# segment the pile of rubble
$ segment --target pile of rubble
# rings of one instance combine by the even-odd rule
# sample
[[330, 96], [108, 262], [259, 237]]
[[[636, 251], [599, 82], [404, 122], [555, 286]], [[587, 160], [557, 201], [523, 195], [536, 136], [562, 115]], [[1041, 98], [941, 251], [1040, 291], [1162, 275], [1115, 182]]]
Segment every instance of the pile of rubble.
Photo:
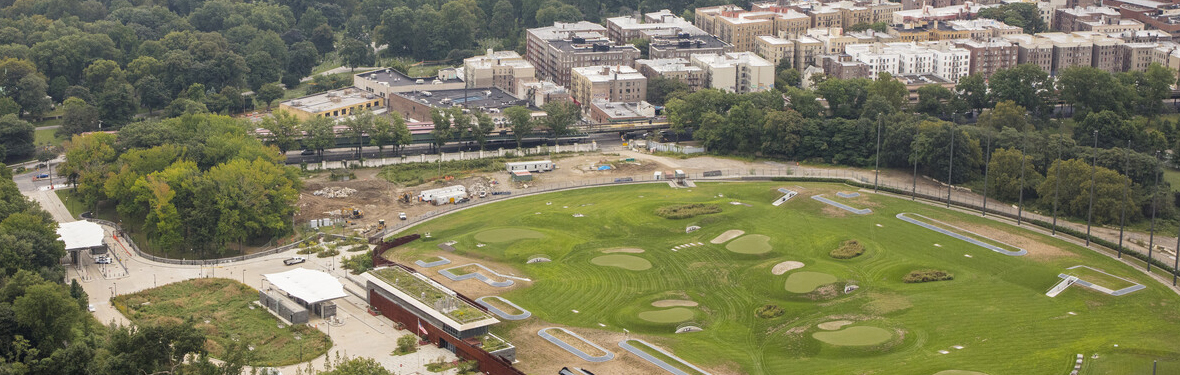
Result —
[[319, 190], [314, 191], [312, 195], [319, 196], [323, 196], [329, 198], [342, 198], [347, 197], [357, 192], [357, 190], [355, 189], [344, 187], [326, 187]]

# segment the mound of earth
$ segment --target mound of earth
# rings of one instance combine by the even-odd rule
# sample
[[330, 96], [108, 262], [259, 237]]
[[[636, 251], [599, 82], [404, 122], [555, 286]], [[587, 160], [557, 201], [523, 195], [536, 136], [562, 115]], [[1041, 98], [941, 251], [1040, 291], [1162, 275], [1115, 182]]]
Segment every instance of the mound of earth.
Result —
[[772, 274], [777, 275], [781, 275], [789, 271], [796, 269], [802, 268], [804, 265], [804, 263], [796, 261], [785, 261], [775, 265], [772, 269]]
[[818, 324], [817, 327], [822, 330], [831, 331], [839, 330], [841, 328], [854, 322], [847, 320], [839, 320], [837, 321], [832, 321]]

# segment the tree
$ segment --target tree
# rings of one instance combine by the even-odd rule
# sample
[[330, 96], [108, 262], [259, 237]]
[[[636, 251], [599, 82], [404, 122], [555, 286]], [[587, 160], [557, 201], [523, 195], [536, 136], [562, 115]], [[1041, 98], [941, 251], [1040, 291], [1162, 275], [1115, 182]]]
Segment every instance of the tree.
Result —
[[1170, 96], [1171, 82], [1175, 81], [1176, 72], [1170, 68], [1161, 65], [1157, 63], [1151, 63], [1145, 72], [1132, 71], [1124, 73], [1130, 75], [1129, 80], [1137, 92], [1138, 101], [1137, 106], [1140, 112], [1153, 117], [1163, 111], [1164, 100]]
[[1137, 95], [1132, 89], [1116, 79], [1108, 72], [1090, 66], [1074, 66], [1060, 70], [1057, 79], [1057, 86], [1060, 93], [1060, 98], [1067, 103], [1079, 107], [1078, 113], [1083, 116], [1089, 112], [1111, 111], [1125, 117], [1133, 110]]
[[789, 157], [793, 155], [801, 140], [802, 126], [805, 120], [798, 112], [789, 109], [784, 111], [773, 111], [765, 114], [762, 132], [762, 144], [760, 149], [763, 154]]
[[397, 55], [405, 55], [411, 53], [414, 39], [414, 33], [407, 31], [408, 26], [414, 25], [415, 20], [414, 15], [414, 11], [405, 6], [400, 6], [384, 10], [381, 14], [379, 25], [373, 30], [374, 38], [374, 42], [378, 45], [387, 45], [387, 52]]
[[1120, 115], [1110, 111], [1088, 113], [1079, 123], [1074, 132], [1074, 137], [1080, 145], [1094, 145], [1093, 131], [1098, 131], [1098, 148], [1109, 148], [1126, 144], [1126, 140], [1137, 139], [1141, 133], [1133, 121], [1124, 120]]
[[17, 104], [12, 98], [4, 96], [6, 97], [0, 97], [0, 116], [4, 116], [10, 114], [17, 115], [19, 116], [22, 112], [19, 104]]
[[790, 107], [801, 114], [805, 118], [818, 118], [823, 111], [823, 107], [818, 103], [816, 93], [810, 90], [791, 87], [787, 91], [790, 102]]
[[[1037, 188], [1038, 194], [1043, 197], [1053, 196], [1059, 192], [1060, 206], [1064, 213], [1076, 217], [1086, 217], [1090, 211], [1091, 190], [1093, 190], [1093, 221], [1100, 224], [1114, 223], [1120, 219], [1123, 207], [1131, 208], [1126, 212], [1135, 212], [1138, 205], [1134, 194], [1127, 196], [1124, 192], [1125, 186], [1130, 182], [1127, 177], [1115, 171], [1102, 167], [1093, 168], [1088, 161], [1080, 159], [1055, 160], [1049, 168], [1042, 183]], [[1095, 183], [1091, 189], [1092, 179]]]
[[49, 110], [52, 104], [50, 99], [47, 95], [47, 84], [44, 79], [35, 74], [29, 74], [17, 81], [15, 92], [16, 92], [16, 102], [30, 117], [37, 118]]
[[990, 107], [991, 101], [990, 95], [987, 88], [987, 83], [982, 73], [975, 73], [962, 78], [955, 87], [956, 94], [964, 100], [969, 108], [978, 111]]
[[282, 98], [284, 90], [275, 82], [267, 83], [261, 86], [256, 93], [257, 98], [265, 103], [268, 109], [272, 105], [273, 101]]
[[453, 134], [451, 123], [450, 112], [437, 108], [433, 108], [430, 114], [433, 125], [433, 129], [430, 134], [434, 138], [433, 143], [434, 147], [440, 152], [442, 147], [452, 138]]
[[582, 12], [576, 7], [558, 2], [551, 2], [547, 5], [542, 7], [536, 12], [536, 23], [542, 25], [550, 25], [556, 22], [577, 22], [585, 19]]
[[[320, 57], [318, 51], [313, 43], [306, 41], [296, 43], [291, 47], [284, 78], [292, 77], [297, 85], [300, 78], [309, 76], [318, 62]], [[290, 88], [294, 85], [286, 85]]]
[[581, 111], [577, 104], [570, 101], [551, 101], [544, 104], [541, 109], [546, 112], [546, 117], [542, 119], [543, 124], [548, 127], [553, 134], [554, 138], [554, 144], [556, 145], [558, 138], [568, 135], [572, 131], [571, 127], [581, 119]]
[[149, 113], [155, 109], [164, 107], [168, 102], [169, 95], [166, 85], [154, 76], [148, 75], [136, 81], [135, 85], [136, 91], [140, 98], [140, 103], [149, 109]]
[[283, 66], [276, 63], [275, 58], [268, 53], [260, 51], [251, 54], [246, 57], [246, 62], [249, 73], [246, 80], [250, 88], [257, 91], [265, 84], [279, 81]]
[[57, 131], [58, 136], [67, 138], [72, 135], [99, 130], [99, 113], [95, 107], [78, 98], [70, 97], [63, 104], [63, 116], [61, 128]]
[[388, 117], [382, 116], [376, 116], [373, 121], [373, 125], [369, 135], [371, 145], [379, 147], [379, 157], [384, 157], [383, 148], [387, 145], [394, 143], [397, 139], [397, 135], [395, 132], [392, 121]]
[[270, 132], [270, 140], [283, 154], [299, 145], [299, 139], [302, 135], [299, 129], [299, 120], [293, 115], [286, 111], [280, 110], [274, 112], [271, 116], [264, 118], [258, 125]]
[[[816, 93], [827, 101], [833, 116], [849, 119], [857, 118], [861, 114], [863, 105], [868, 96], [868, 88], [872, 85], [868, 79], [829, 79], [819, 84]], [[890, 85], [882, 85], [877, 90], [891, 95]], [[884, 98], [893, 104], [893, 99], [886, 97]]]
[[657, 76], [649, 79], [647, 87], [647, 101], [654, 105], [664, 105], [669, 95], [676, 92], [687, 93], [691, 91], [691, 87], [682, 81], [672, 78], [665, 78], [661, 76]]
[[1025, 34], [1034, 34], [1046, 31], [1048, 27], [1040, 16], [1039, 8], [1035, 4], [1027, 3], [1013, 3], [1001, 5], [997, 7], [981, 9], [978, 14], [978, 18], [987, 18], [997, 20], [1003, 22], [1008, 25], [1023, 28]]
[[363, 137], [370, 132], [374, 124], [374, 115], [369, 110], [364, 110], [354, 114], [343, 122], [347, 129], [347, 133], [355, 138], [356, 152], [357, 159], [363, 159], [363, 146], [364, 148]]
[[484, 150], [488, 135], [495, 129], [495, 124], [490, 116], [489, 116], [481, 111], [476, 113], [476, 121], [472, 129], [472, 136], [479, 146], [481, 151]]
[[1023, 190], [1027, 193], [1039, 186], [1044, 178], [1035, 168], [1035, 161], [1032, 156], [1024, 155], [1020, 150], [1013, 148], [997, 149], [992, 153], [990, 162], [988, 163], [990, 184], [988, 191], [996, 198], [1011, 202], [1017, 201], [1021, 190], [1021, 166], [1023, 157], [1024, 177]]
[[1033, 64], [1022, 64], [1009, 69], [1001, 69], [995, 72], [990, 79], [989, 86], [995, 100], [1000, 101], [1009, 100], [1020, 106], [1040, 115], [1048, 115], [1050, 111], [1049, 98], [1052, 92], [1053, 82], [1046, 72], [1037, 65]]
[[333, 119], [325, 117], [313, 117], [301, 123], [301, 129], [304, 133], [303, 144], [304, 149], [316, 150], [318, 155], [322, 156], [324, 149], [335, 145], [336, 136], [333, 129], [334, 123]]
[[337, 363], [330, 365], [326, 365], [331, 369], [318, 373], [322, 375], [394, 375], [390, 371], [386, 370], [382, 365], [371, 358], [357, 357], [344, 360], [337, 359]]
[[524, 107], [520, 106], [515, 106], [504, 110], [504, 114], [509, 124], [509, 127], [513, 134], [518, 149], [522, 147], [522, 142], [524, 138], [530, 135], [535, 125], [533, 120], [531, 111]]
[[23, 212], [13, 212], [7, 215], [0, 223], [0, 258], [3, 262], [0, 268], [3, 272], [0, 276], [12, 275], [20, 270], [30, 270], [45, 274], [44, 270], [53, 270], [59, 268], [59, 260], [66, 255], [63, 243], [59, 241], [56, 231], [57, 224], [49, 219], [45, 213], [38, 208], [29, 207]]
[[948, 111], [948, 102], [952, 99], [953, 95], [949, 89], [937, 84], [929, 84], [923, 86], [918, 89], [919, 100], [917, 104], [914, 108], [916, 112], [923, 113], [933, 116], [944, 116]]
[[775, 78], [775, 87], [785, 91], [789, 87], [799, 87], [801, 83], [801, 74], [798, 70], [783, 64], [787, 63], [791, 60], [783, 59], [780, 63], [778, 71]]
[[134, 89], [130, 84], [124, 83], [112, 85], [98, 95], [97, 102], [100, 117], [104, 123], [117, 127], [129, 123], [133, 118], [136, 112], [138, 106], [135, 100], [134, 93]]
[[370, 66], [375, 65], [375, 56], [372, 49], [365, 43], [350, 38], [346, 38], [341, 44], [339, 53], [345, 65], [352, 69], [359, 67]]
[[990, 128], [997, 131], [1003, 130], [1005, 128], [1013, 128], [1020, 132], [1030, 131], [1032, 127], [1026, 120], [1026, 109], [1009, 100], [1005, 100], [996, 104], [995, 108], [987, 111], [980, 115], [978, 122], [978, 126]]
[[321, 25], [313, 30], [309, 39], [315, 46], [321, 55], [331, 52], [335, 50], [335, 35], [330, 25], [326, 25]]
[[[923, 168], [924, 173], [940, 181], [946, 181], [949, 172], [953, 172], [949, 182], [953, 184], [963, 183], [975, 179], [982, 169], [983, 161], [982, 152], [978, 139], [973, 136], [961, 127], [946, 122], [936, 121], [927, 121], [919, 124], [919, 133], [913, 143], [913, 156]], [[954, 147], [953, 170], [949, 170], [951, 166], [950, 148], [952, 131], [954, 135]]]
[[504, 38], [510, 36], [515, 30], [517, 21], [514, 8], [512, 2], [505, 0], [498, 0], [495, 4], [492, 10], [488, 26], [491, 36], [499, 38]]
[[77, 304], [63, 285], [45, 283], [28, 287], [22, 295], [13, 301], [12, 306], [17, 322], [21, 328], [29, 331], [39, 350], [48, 353], [52, 352], [74, 337], [74, 327], [82, 317], [82, 313]]
[[638, 38], [627, 41], [627, 44], [631, 44], [640, 51], [640, 59], [649, 59], [650, 43], [650, 39], [642, 38]]
[[10, 114], [0, 117], [0, 150], [6, 151], [2, 156], [4, 160], [9, 161], [20, 160], [32, 156], [36, 148], [34, 142], [34, 136], [35, 128], [26, 121], [19, 119], [16, 115]]
[[874, 81], [868, 85], [868, 94], [880, 96], [893, 106], [895, 110], [901, 110], [908, 101], [908, 91], [903, 83], [894, 79], [888, 72], [880, 72]]

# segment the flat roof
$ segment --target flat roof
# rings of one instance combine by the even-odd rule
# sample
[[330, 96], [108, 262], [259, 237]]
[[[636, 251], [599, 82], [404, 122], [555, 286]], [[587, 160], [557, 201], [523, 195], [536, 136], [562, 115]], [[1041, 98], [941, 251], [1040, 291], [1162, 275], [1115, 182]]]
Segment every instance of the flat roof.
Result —
[[682, 58], [667, 58], [665, 59], [646, 59], [636, 60], [636, 66], [646, 66], [658, 73], [677, 72], [683, 71], [688, 72], [693, 71], [700, 72], [704, 69], [691, 64], [689, 60]]
[[661, 36], [653, 37], [649, 44], [651, 48], [662, 49], [683, 49], [687, 50], [696, 49], [710, 49], [725, 48], [731, 45], [714, 36], [706, 34], [702, 35], [693, 35], [689, 34], [686, 38], [684, 35]]
[[375, 95], [369, 92], [353, 87], [349, 87], [341, 89], [333, 90], [316, 94], [293, 99], [280, 103], [289, 107], [312, 113], [322, 112], [338, 108], [350, 107], [376, 99]]
[[445, 107], [460, 106], [470, 108], [506, 108], [520, 105], [527, 106], [529, 101], [519, 99], [498, 88], [468, 89], [430, 90], [396, 93], [399, 96], [434, 107]]
[[[394, 69], [386, 68], [364, 73], [357, 74], [356, 77], [381, 83], [383, 83], [388, 86], [427, 86], [432, 84], [436, 81], [443, 83], [462, 83], [463, 80], [459, 78], [442, 80], [437, 77], [411, 77]], [[424, 82], [420, 84], [416, 81], [420, 79]]]
[[556, 49], [569, 52], [584, 53], [602, 53], [617, 52], [629, 50], [639, 53], [639, 50], [631, 44], [621, 45], [615, 45], [605, 38], [597, 38], [593, 39], [587, 39], [583, 41], [575, 43], [572, 39], [556, 40], [550, 40], [548, 43]]
[[569, 38], [572, 35], [585, 35], [592, 34], [602, 36], [606, 34], [606, 27], [586, 21], [580, 21], [575, 23], [568, 23], [556, 22], [553, 26], [528, 29], [527, 33], [531, 34], [543, 40], [556, 40]]
[[[408, 303], [432, 317], [458, 331], [463, 331], [499, 323], [499, 321], [481, 309], [457, 297], [454, 291], [434, 281], [420, 273], [408, 271], [400, 267], [381, 267], [361, 274], [363, 278]], [[444, 306], [445, 313], [434, 306]]]
[[102, 246], [105, 233], [104, 229], [98, 224], [90, 221], [76, 221], [70, 222], [60, 223], [57, 232], [59, 239], [65, 243], [65, 250], [94, 248]]
[[297, 268], [283, 272], [263, 275], [270, 284], [292, 296], [308, 303], [314, 303], [346, 297], [342, 284], [333, 276], [324, 272], [302, 268]]
[[576, 67], [571, 69], [572, 73], [583, 77], [592, 82], [605, 82], [623, 80], [632, 80], [647, 79], [635, 69], [629, 66], [619, 66], [611, 65], [609, 66], [598, 66]]

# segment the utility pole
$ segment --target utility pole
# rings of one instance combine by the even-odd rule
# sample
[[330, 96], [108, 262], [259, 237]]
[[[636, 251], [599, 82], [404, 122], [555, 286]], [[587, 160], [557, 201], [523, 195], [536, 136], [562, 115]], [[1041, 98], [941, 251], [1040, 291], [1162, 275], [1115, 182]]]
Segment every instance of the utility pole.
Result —
[[983, 190], [983, 196], [982, 203], [981, 216], [986, 216], [987, 194], [989, 182], [990, 156], [992, 150], [990, 146], [991, 136], [990, 132], [989, 132], [987, 140], [985, 163], [985, 182]]
[[955, 128], [953, 122], [950, 127], [951, 132], [950, 143], [950, 156], [948, 160], [949, 164], [948, 168], [948, 172], [947, 187], [948, 195], [946, 203], [946, 208], [950, 208], [952, 191], [953, 169], [954, 148], [954, 144]]
[[[912, 146], [912, 141], [911, 144], [911, 157], [913, 160], [914, 165], [912, 179], [913, 177], [911, 199], [912, 201], [916, 200], [916, 183], [918, 170], [917, 166], [918, 160]], [[919, 129], [916, 125], [915, 130], [914, 139], [916, 140], [919, 134]]]
[[1023, 198], [1025, 185], [1025, 167], [1026, 159], [1025, 154], [1027, 146], [1027, 137], [1022, 135], [1021, 164], [1020, 167], [1021, 181], [1019, 190], [1018, 211], [1017, 226], [1023, 225], [1022, 224]]
[[[1127, 178], [1127, 182], [1124, 186], [1124, 198], [1120, 205], [1121, 209], [1120, 222], [1119, 243], [1117, 249], [1116, 248], [1118, 258], [1121, 259], [1124, 237], [1124, 233], [1126, 214], [1126, 206], [1129, 199], [1130, 178]], [[1128, 140], [1128, 145], [1124, 152], [1125, 162], [1124, 173], [1128, 172], [1130, 167], [1129, 158], [1129, 151], [1131, 147], [1131, 140]]]
[[1058, 165], [1055, 169], [1055, 187], [1053, 207], [1053, 216], [1052, 235], [1055, 236], [1057, 227], [1057, 217], [1060, 188], [1060, 169], [1062, 168], [1061, 151], [1061, 134], [1059, 126], [1058, 138], [1056, 143], [1057, 153], [1057, 161]]
[[1087, 227], [1085, 245], [1087, 247], [1089, 246], [1091, 238], [1091, 233], [1092, 217], [1094, 201], [1096, 167], [1097, 149], [1097, 139], [1098, 131], [1094, 130], [1092, 134], [1094, 140], [1092, 168], [1092, 176], [1090, 190], [1090, 199], [1087, 220]]
[[1155, 176], [1155, 185], [1153, 186], [1152, 207], [1152, 211], [1151, 226], [1149, 234], [1149, 250], [1146, 268], [1147, 272], [1151, 272], [1151, 262], [1153, 258], [1154, 242], [1154, 233], [1156, 217], [1159, 182], [1159, 176], [1161, 172], [1159, 169], [1159, 151], [1155, 152], [1156, 163], [1153, 169], [1153, 173]]
[[879, 187], [878, 182], [880, 163], [881, 132], [883, 121], [879, 114], [878, 118], [877, 135], [876, 155], [875, 158], [876, 167], [875, 165], [874, 186], [874, 193], [878, 192]]

